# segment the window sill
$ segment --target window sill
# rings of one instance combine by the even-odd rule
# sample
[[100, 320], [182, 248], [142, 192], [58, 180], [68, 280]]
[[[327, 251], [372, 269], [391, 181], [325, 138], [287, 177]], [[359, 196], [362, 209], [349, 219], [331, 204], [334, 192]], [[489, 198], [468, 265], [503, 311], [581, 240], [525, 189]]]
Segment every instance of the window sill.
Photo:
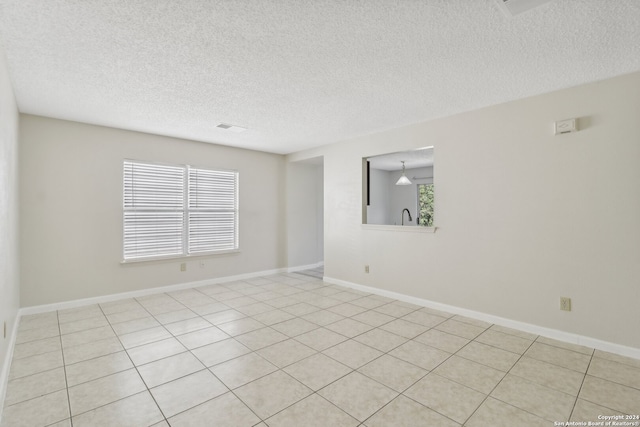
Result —
[[179, 261], [183, 261], [200, 258], [207, 257], [222, 255], [227, 255], [238, 254], [242, 251], [239, 248], [234, 250], [218, 251], [202, 253], [191, 255], [181, 256], [183, 255], [175, 256], [153, 257], [135, 259], [123, 260], [119, 263], [123, 265], [126, 264], [152, 263], [154, 262]]
[[411, 225], [405, 226], [389, 225], [367, 224], [362, 224], [362, 229], [367, 230], [387, 231], [400, 232], [426, 233], [435, 233], [438, 227], [426, 227]]

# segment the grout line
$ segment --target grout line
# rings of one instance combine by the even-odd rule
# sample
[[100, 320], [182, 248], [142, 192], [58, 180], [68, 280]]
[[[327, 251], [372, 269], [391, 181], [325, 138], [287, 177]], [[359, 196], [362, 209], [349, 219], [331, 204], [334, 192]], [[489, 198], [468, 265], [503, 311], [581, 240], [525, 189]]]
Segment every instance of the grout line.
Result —
[[63, 370], [64, 374], [65, 384], [67, 396], [69, 413], [69, 418], [70, 426], [73, 427], [73, 415], [71, 407], [71, 401], [69, 391], [69, 387], [67, 377], [65, 357], [64, 352], [64, 348], [62, 340], [62, 336], [60, 328], [60, 322], [59, 313], [60, 312], [56, 311], [56, 317], [57, 321], [58, 329], [60, 333], [60, 346], [61, 346], [60, 350], [62, 357]]

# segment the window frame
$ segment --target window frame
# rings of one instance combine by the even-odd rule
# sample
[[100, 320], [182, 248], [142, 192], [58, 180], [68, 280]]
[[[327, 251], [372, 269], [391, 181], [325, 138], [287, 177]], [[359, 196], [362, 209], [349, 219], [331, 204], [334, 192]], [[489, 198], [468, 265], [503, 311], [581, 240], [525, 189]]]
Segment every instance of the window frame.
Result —
[[[122, 166], [122, 246], [122, 263], [132, 263], [152, 261], [171, 260], [234, 253], [240, 252], [239, 218], [240, 214], [239, 199], [239, 170], [198, 166], [187, 164], [178, 164], [130, 159], [123, 159]], [[182, 252], [178, 253], [131, 257], [126, 257], [125, 246], [127, 242], [126, 237], [125, 217], [127, 212], [138, 211], [154, 212], [153, 208], [126, 208], [126, 199], [125, 176], [127, 163], [149, 166], [162, 166], [178, 168], [182, 169], [182, 208], [172, 212], [182, 212], [181, 230]], [[234, 207], [231, 211], [233, 215], [233, 247], [226, 249], [190, 252], [190, 212], [203, 212], [199, 209], [190, 207], [190, 170], [200, 170], [217, 173], [233, 174], [233, 201]]]

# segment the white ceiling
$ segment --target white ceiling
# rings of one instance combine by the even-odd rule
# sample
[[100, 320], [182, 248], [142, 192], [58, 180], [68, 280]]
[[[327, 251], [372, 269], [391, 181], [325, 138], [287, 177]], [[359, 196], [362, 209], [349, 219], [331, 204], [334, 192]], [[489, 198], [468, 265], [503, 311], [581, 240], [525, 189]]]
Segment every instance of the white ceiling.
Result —
[[[640, 70], [640, 0], [555, 0], [509, 19], [493, 0], [224, 0], [0, 0], [0, 41], [4, 46], [20, 112], [280, 153], [288, 153], [341, 140]], [[214, 128], [220, 122], [249, 128], [245, 133], [235, 133]]]
[[434, 165], [434, 151], [433, 147], [428, 147], [430, 148], [411, 150], [402, 152], [398, 152], [375, 156], [367, 158], [372, 169], [376, 169], [388, 171], [397, 171], [402, 169], [402, 162], [404, 161], [406, 169], [412, 169], [416, 168], [429, 167]]

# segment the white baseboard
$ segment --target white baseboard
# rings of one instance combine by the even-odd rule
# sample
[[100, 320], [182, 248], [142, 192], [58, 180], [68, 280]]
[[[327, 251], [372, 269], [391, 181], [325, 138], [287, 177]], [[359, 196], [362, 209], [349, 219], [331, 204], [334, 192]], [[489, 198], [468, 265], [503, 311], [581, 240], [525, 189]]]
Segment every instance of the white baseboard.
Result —
[[14, 320], [7, 350], [3, 364], [0, 371], [0, 424], [2, 419], [4, 404], [7, 388], [9, 377], [11, 363], [13, 358], [20, 316], [18, 311]]
[[138, 297], [160, 293], [170, 292], [204, 286], [208, 285], [224, 283], [287, 272], [287, 268], [280, 268], [278, 269], [268, 270], [218, 278], [209, 279], [178, 284], [126, 292], [63, 302], [34, 306], [26, 307], [19, 309], [19, 316], [43, 313], [58, 310], [81, 307], [89, 305], [114, 301], [122, 299]]
[[580, 335], [544, 327], [458, 307], [431, 301], [387, 290], [367, 286], [325, 276], [323, 279], [325, 282], [379, 295], [414, 304], [471, 318], [550, 338], [569, 343], [576, 344], [633, 358], [640, 359], [640, 349], [609, 342], [590, 337]]
[[306, 270], [313, 269], [320, 267], [324, 265], [324, 261], [322, 261], [317, 263], [300, 266], [292, 267], [287, 268], [287, 272], [290, 273]]

